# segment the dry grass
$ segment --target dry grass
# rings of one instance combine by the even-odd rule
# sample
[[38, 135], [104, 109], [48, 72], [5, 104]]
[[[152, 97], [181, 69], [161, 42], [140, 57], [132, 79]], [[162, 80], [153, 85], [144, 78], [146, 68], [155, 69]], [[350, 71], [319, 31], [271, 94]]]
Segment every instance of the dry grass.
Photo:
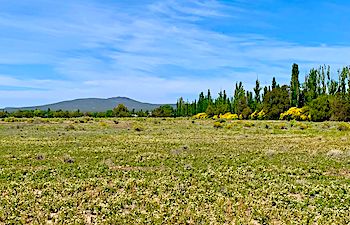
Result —
[[[0, 123], [0, 224], [27, 224], [200, 224], [347, 224], [350, 220], [350, 200], [349, 185], [350, 157], [348, 147], [350, 143], [350, 131], [344, 130], [338, 131], [339, 123], [332, 122], [322, 123], [304, 123], [291, 126], [285, 122], [273, 121], [238, 121], [221, 123], [225, 129], [215, 129], [213, 120], [197, 120], [193, 124], [191, 119], [127, 119], [114, 119], [83, 120], [50, 120], [31, 122], [24, 120]], [[142, 127], [141, 132], [133, 128]], [[74, 130], [68, 127], [74, 125]]]

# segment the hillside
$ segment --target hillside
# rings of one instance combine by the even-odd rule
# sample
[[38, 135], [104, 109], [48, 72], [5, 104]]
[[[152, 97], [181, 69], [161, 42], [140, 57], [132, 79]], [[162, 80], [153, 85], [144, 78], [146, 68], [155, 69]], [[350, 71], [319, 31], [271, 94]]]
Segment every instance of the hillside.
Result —
[[[50, 104], [38, 106], [22, 107], [17, 108], [9, 107], [4, 109], [5, 111], [12, 112], [18, 110], [36, 110], [34, 109], [46, 110], [49, 108], [54, 111], [59, 110], [70, 111], [74, 111], [79, 110], [82, 112], [103, 112], [114, 108], [119, 104], [123, 104], [130, 110], [134, 109], [138, 111], [142, 109], [144, 111], [148, 110], [152, 110], [162, 105], [159, 104], [153, 104], [140, 102], [126, 97], [114, 97], [112, 98], [103, 99], [101, 98], [92, 98], [78, 99], [66, 101]], [[174, 107], [176, 105], [171, 105]]]

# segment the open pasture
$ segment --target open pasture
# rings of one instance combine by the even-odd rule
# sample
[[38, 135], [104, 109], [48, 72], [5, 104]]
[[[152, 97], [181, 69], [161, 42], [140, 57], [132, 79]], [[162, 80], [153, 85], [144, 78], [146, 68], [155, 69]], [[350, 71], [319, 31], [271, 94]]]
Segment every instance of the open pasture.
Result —
[[167, 118], [91, 119], [82, 118], [69, 120], [57, 119], [27, 119], [11, 122], [0, 122], [0, 224], [198, 224], [350, 224], [350, 132], [346, 124], [331, 122], [322, 123], [270, 121], [216, 121], [209, 119], [200, 120]]

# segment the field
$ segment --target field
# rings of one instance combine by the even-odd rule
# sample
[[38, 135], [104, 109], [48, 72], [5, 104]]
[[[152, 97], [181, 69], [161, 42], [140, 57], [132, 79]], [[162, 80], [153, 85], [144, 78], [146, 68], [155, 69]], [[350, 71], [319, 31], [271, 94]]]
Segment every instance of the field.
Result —
[[350, 132], [346, 124], [331, 122], [322, 123], [267, 121], [225, 121], [181, 119], [138, 118], [130, 119], [91, 119], [82, 118], [69, 120], [57, 119], [35, 119], [11, 122], [0, 122], [0, 224], [191, 224], [350, 224]]

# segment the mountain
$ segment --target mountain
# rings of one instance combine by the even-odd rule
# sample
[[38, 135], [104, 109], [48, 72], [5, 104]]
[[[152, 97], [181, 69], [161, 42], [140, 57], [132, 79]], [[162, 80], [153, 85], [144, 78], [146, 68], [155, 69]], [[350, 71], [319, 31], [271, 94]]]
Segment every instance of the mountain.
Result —
[[[34, 109], [47, 110], [49, 107], [53, 111], [59, 110], [68, 111], [75, 111], [79, 110], [82, 112], [104, 112], [110, 110], [114, 108], [119, 104], [123, 104], [130, 110], [134, 109], [138, 111], [142, 109], [144, 111], [148, 110], [152, 110], [162, 105], [163, 104], [153, 104], [140, 102], [126, 97], [115, 97], [111, 98], [104, 99], [100, 98], [90, 98], [78, 99], [66, 101], [50, 104], [38, 106], [24, 107], [15, 108], [11, 107], [4, 108], [3, 110], [10, 112], [21, 110], [36, 110]], [[177, 106], [173, 104], [169, 104], [173, 107]]]

